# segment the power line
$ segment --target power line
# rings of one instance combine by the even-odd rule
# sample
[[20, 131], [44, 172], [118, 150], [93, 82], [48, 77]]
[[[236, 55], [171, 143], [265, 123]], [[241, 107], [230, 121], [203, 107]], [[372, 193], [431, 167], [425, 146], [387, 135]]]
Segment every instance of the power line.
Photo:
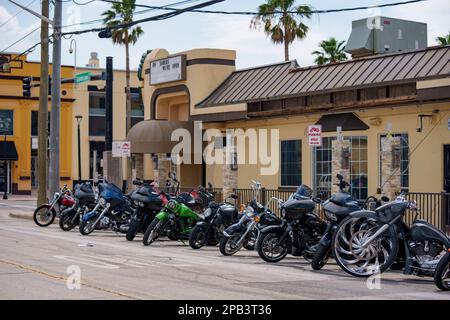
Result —
[[[1, 28], [8, 23], [22, 12], [25, 10], [23, 9], [22, 9], [17, 12], [17, 13], [12, 16], [6, 21], [0, 25], [0, 29]], [[33, 3], [37, 1], [38, 0], [33, 0], [27, 5], [26, 6], [27, 8], [33, 4]]]
[[40, 26], [38, 26], [38, 27], [34, 29], [30, 32], [10, 45], [4, 49], [0, 51], [0, 54], [6, 53], [4, 52], [7, 50], [16, 44], [20, 42], [35, 32], [40, 29]]
[[[94, 19], [96, 20], [92, 20], [63, 26], [61, 27], [64, 28], [81, 25], [86, 25], [98, 23], [102, 23], [104, 19]], [[183, 0], [185, 1], [181, 1], [169, 4], [166, 6], [161, 6], [163, 7], [176, 6], [189, 3], [202, 1], [200, 0]], [[146, 9], [134, 12], [134, 16], [146, 13], [152, 11], [153, 11], [157, 10], [152, 8], [148, 8]], [[67, 2], [72, 2], [77, 3], [73, 0], [67, 0]], [[95, 0], [93, 1], [97, 1], [99, 0]]]
[[77, 35], [86, 33], [93, 32], [109, 31], [122, 28], [128, 28], [137, 24], [145, 22], [154, 21], [158, 21], [168, 19], [176, 16], [186, 12], [190, 12], [196, 9], [201, 8], [225, 1], [223, 0], [210, 0], [187, 8], [177, 9], [171, 10], [172, 12], [167, 13], [142, 19], [130, 22], [108, 27], [101, 27], [95, 28], [76, 31], [66, 32], [60, 34], [65, 35], [75, 34]]
[[[396, 6], [415, 3], [427, 1], [428, 0], [408, 0], [410, 1], [399, 2], [369, 6], [364, 6], [347, 8], [335, 9], [311, 10], [311, 14], [320, 14], [341, 12], [361, 10], [365, 10], [373, 8], [380, 8], [387, 7]], [[275, 11], [262, 14], [258, 12], [244, 11], [227, 11], [209, 10], [193, 9], [188, 12], [200, 13], [213, 14], [236, 15], [262, 15], [285, 14], [296, 14], [296, 11], [289, 11], [285, 12], [281, 11]], [[139, 4], [135, 4], [136, 7], [140, 7], [149, 8], [157, 10], [177, 11], [179, 9], [168, 7], [153, 6], [149, 5]], [[123, 3], [115, 0], [96, 0], [99, 1], [109, 3]]]

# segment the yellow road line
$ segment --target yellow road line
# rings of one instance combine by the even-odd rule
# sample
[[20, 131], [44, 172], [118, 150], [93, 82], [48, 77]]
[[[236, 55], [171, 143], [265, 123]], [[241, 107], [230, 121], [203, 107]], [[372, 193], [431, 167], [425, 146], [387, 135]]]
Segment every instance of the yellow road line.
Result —
[[[52, 274], [45, 271], [39, 270], [30, 266], [28, 266], [14, 262], [0, 259], [0, 263], [2, 263], [20, 268], [21, 269], [50, 278], [57, 280], [67, 281], [67, 278], [63, 276], [55, 274]], [[82, 283], [83, 286], [101, 291], [107, 293], [130, 299], [136, 300], [140, 299], [130, 295], [113, 290], [107, 289], [91, 284], [87, 283], [84, 280]]]

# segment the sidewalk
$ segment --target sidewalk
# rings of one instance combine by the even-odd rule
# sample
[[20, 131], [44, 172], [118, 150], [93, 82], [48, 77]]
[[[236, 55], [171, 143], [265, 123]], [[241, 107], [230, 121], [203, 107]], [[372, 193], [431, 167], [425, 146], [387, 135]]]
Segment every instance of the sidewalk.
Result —
[[0, 200], [3, 201], [32, 201], [37, 202], [37, 197], [34, 195], [20, 195], [8, 194], [8, 198], [7, 200], [3, 200], [3, 196], [0, 196]]

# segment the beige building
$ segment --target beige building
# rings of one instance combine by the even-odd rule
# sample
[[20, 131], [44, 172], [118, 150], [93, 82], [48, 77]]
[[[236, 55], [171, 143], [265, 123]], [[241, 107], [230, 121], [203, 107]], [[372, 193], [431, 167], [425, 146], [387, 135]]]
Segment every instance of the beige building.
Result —
[[[133, 128], [129, 136], [134, 153], [146, 153], [143, 171], [138, 173], [149, 179], [164, 179], [171, 162], [161, 153], [170, 152], [170, 136], [162, 129], [167, 121], [191, 122], [195, 120], [203, 120], [203, 129], [216, 128], [222, 131], [229, 129], [278, 129], [280, 139], [278, 150], [269, 151], [278, 153], [279, 167], [274, 174], [261, 175], [261, 164], [192, 165], [171, 166], [178, 170], [183, 185], [187, 187], [210, 181], [217, 187], [223, 187], [225, 192], [249, 187], [251, 179], [259, 179], [266, 188], [280, 190], [290, 189], [303, 183], [312, 187], [318, 195], [326, 197], [334, 190], [335, 175], [340, 172], [352, 185], [351, 192], [357, 199], [365, 199], [368, 195], [384, 194], [392, 197], [399, 192], [406, 191], [415, 194], [450, 192], [450, 46], [445, 46], [405, 52], [377, 55], [321, 66], [299, 67], [295, 61], [235, 71], [235, 52], [226, 50], [198, 49], [172, 54], [162, 49], [152, 51], [145, 59], [142, 69], [145, 76], [142, 82], [146, 121]], [[308, 128], [312, 125], [321, 125], [321, 146], [309, 146]], [[158, 139], [168, 140], [166, 150], [156, 148]], [[159, 127], [160, 137], [148, 137], [142, 132], [152, 132]], [[444, 209], [445, 203], [435, 202], [436, 206]], [[245, 150], [247, 158], [252, 150]]]

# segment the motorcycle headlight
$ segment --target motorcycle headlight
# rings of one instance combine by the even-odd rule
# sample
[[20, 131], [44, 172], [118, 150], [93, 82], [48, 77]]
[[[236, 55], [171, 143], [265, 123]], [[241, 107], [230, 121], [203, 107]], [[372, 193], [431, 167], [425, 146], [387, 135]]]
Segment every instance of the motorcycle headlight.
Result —
[[210, 216], [211, 214], [211, 210], [212, 212], [211, 208], [207, 208], [204, 212], [204, 217], [206, 218]]
[[171, 210], [175, 210], [177, 206], [177, 202], [173, 200], [171, 200], [167, 203], [167, 207]]
[[254, 213], [254, 209], [251, 207], [247, 207], [244, 212], [246, 216], [250, 218], [253, 217]]
[[99, 204], [102, 206], [106, 206], [106, 200], [102, 197], [100, 197], [99, 200]]
[[54, 198], [58, 198], [60, 195], [59, 191], [58, 193], [57, 191], [54, 195]]

